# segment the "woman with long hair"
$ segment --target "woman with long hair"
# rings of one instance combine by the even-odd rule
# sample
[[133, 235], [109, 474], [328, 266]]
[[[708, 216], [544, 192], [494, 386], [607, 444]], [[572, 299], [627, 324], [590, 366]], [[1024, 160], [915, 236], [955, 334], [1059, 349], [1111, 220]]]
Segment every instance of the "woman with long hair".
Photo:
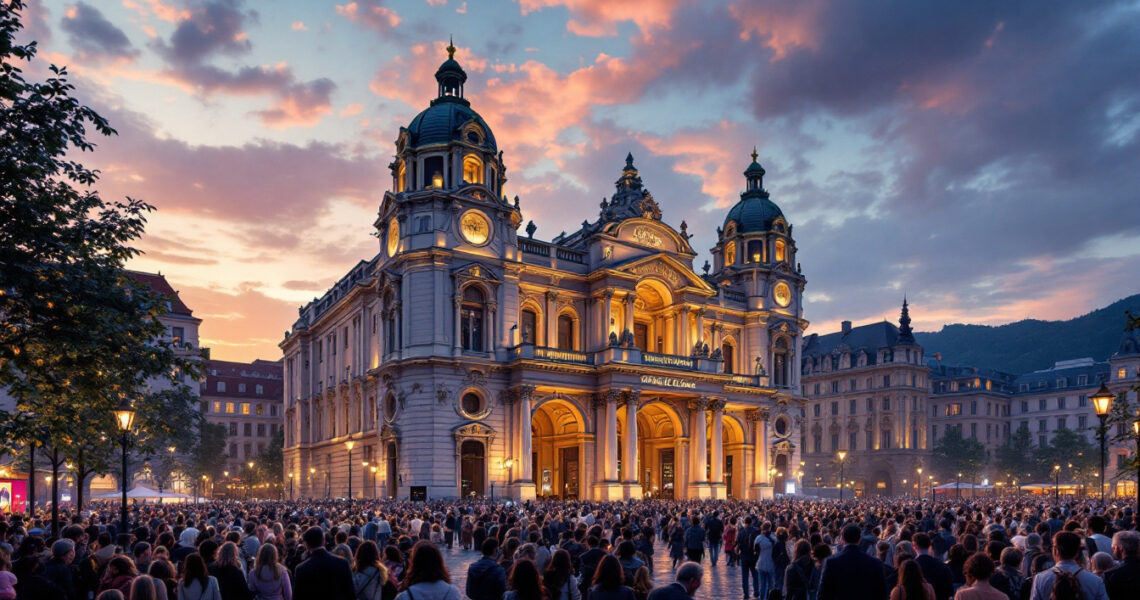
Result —
[[355, 595], [358, 600], [393, 600], [397, 594], [396, 586], [391, 582], [387, 567], [381, 562], [379, 550], [374, 542], [367, 540], [358, 546], [352, 566]]
[[[130, 585], [130, 592], [128, 600], [158, 600], [158, 587], [163, 585], [148, 575], [138, 575], [132, 581]], [[165, 598], [165, 587], [163, 586], [163, 598]]]
[[905, 560], [899, 567], [898, 585], [891, 591], [890, 600], [935, 600], [933, 587], [927, 583], [917, 562], [913, 560]]
[[540, 578], [538, 570], [533, 561], [525, 557], [514, 562], [508, 578], [508, 589], [504, 595], [502, 600], [546, 600], [546, 591]]
[[132, 560], [125, 555], [114, 555], [109, 561], [105, 572], [98, 586], [98, 592], [110, 589], [118, 589], [125, 597], [129, 597], [131, 582], [138, 573]]
[[623, 585], [624, 577], [622, 565], [615, 556], [607, 554], [599, 563], [592, 580], [593, 584], [589, 592], [589, 600], [637, 600], [632, 588]]
[[993, 587], [989, 580], [995, 569], [995, 565], [992, 559], [985, 553], [975, 553], [966, 560], [964, 569], [968, 587], [959, 588], [955, 596], [955, 600], [1008, 600], [1006, 593]]
[[390, 579], [393, 584], [398, 586], [402, 582], [405, 570], [405, 560], [403, 554], [400, 549], [396, 546], [390, 544], [384, 547], [382, 564], [388, 569]]
[[546, 590], [551, 600], [580, 600], [581, 594], [578, 578], [573, 574], [571, 557], [568, 551], [564, 549], [559, 549], [554, 552], [543, 576], [543, 586]]
[[251, 596], [241, 562], [239, 549], [233, 541], [227, 541], [218, 550], [215, 562], [209, 566], [208, 570], [217, 580], [220, 593], [225, 600], [249, 600]]
[[279, 563], [277, 547], [271, 543], [261, 544], [256, 557], [253, 566], [248, 575], [248, 589], [258, 600], [292, 600], [292, 589], [288, 570]]
[[649, 593], [653, 590], [653, 585], [650, 572], [648, 566], [644, 565], [637, 569], [633, 578], [633, 590], [637, 600], [647, 600]]
[[148, 567], [147, 574], [155, 579], [156, 586], [160, 585], [164, 587], [166, 591], [166, 597], [170, 600], [175, 600], [177, 593], [177, 582], [173, 565], [165, 557], [160, 557], [153, 559]]
[[402, 591], [395, 600], [459, 600], [460, 596], [459, 589], [450, 583], [450, 577], [438, 547], [427, 540], [420, 540], [412, 547], [410, 561], [401, 586]]
[[190, 554], [183, 560], [181, 577], [179, 581], [177, 592], [178, 600], [222, 600], [217, 580], [214, 576], [210, 575], [207, 569], [206, 564], [201, 555], [196, 552]]

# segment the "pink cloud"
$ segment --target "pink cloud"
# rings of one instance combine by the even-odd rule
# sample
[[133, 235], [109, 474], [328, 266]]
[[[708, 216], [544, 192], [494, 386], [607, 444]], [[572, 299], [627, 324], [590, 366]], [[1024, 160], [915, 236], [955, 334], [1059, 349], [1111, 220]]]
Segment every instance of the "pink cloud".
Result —
[[401, 20], [398, 14], [392, 9], [380, 5], [379, 0], [359, 0], [343, 5], [336, 5], [336, 13], [351, 21], [358, 22], [367, 27], [380, 31], [387, 31], [398, 26]]
[[295, 31], [305, 31], [309, 28], [305, 25], [303, 21], [296, 21], [291, 24], [291, 29]]
[[154, 16], [160, 20], [175, 23], [190, 18], [191, 11], [177, 6], [172, 3], [168, 4], [158, 0], [123, 0], [123, 6], [128, 9], [136, 12], [145, 17]]
[[617, 24], [624, 22], [634, 22], [647, 39], [653, 32], [670, 29], [672, 25], [672, 17], [677, 8], [690, 0], [627, 0], [623, 1], [603, 0], [519, 0], [520, 8], [523, 15], [550, 7], [562, 6], [567, 8], [571, 16], [567, 23], [567, 30], [575, 35], [592, 37], [611, 36], [617, 34]]
[[357, 103], [353, 103], [348, 105], [339, 111], [338, 116], [343, 117], [353, 116], [361, 113], [363, 109], [363, 104]]
[[336, 85], [330, 80], [323, 78], [312, 82], [295, 84], [277, 98], [271, 107], [257, 113], [265, 125], [278, 129], [292, 127], [310, 127], [317, 124], [323, 117], [333, 111], [330, 96]]
[[732, 206], [738, 199], [743, 183], [742, 171], [752, 159], [744, 154], [758, 141], [744, 136], [749, 129], [728, 121], [721, 121], [709, 129], [697, 130], [680, 130], [668, 136], [660, 136], [649, 134], [637, 134], [636, 138], [652, 152], [657, 155], [675, 158], [672, 170], [680, 174], [697, 177], [701, 182], [701, 191], [713, 199], [717, 208], [722, 209]]
[[780, 2], [769, 4], [762, 4], [743, 2], [729, 7], [729, 13], [741, 24], [740, 38], [747, 41], [755, 37], [762, 40], [764, 46], [772, 51], [771, 61], [784, 59], [791, 51], [802, 48], [818, 50], [821, 33], [819, 21], [826, 7], [818, 0], [797, 0], [793, 2]]

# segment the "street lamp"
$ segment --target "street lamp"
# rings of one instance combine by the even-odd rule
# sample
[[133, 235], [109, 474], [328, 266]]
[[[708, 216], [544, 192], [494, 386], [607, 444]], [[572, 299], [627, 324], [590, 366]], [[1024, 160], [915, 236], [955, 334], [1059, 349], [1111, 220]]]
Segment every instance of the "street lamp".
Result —
[[310, 477], [309, 476], [310, 495], [313, 491], [313, 479], [316, 471], [315, 467], [310, 467], [309, 471]]
[[915, 470], [917, 471], [916, 486], [916, 493], [921, 503], [922, 497], [922, 491], [921, 487], [922, 483], [922, 476], [923, 468], [919, 467]]
[[369, 461], [362, 461], [362, 488], [361, 495], [362, 493], [362, 498], [366, 497], [366, 487], [367, 477], [368, 473]]
[[374, 497], [378, 497], [378, 491], [377, 486], [378, 488], [377, 475], [377, 467], [374, 465], [369, 467], [372, 475], [374, 491]]
[[843, 481], [844, 483], [844, 472], [845, 460], [848, 454], [846, 450], [839, 450], [837, 453], [837, 457], [840, 464], [841, 473], [840, 474], [840, 495], [839, 499], [842, 502], [844, 498]]
[[1107, 388], [1106, 384], [1102, 382], [1101, 386], [1095, 394], [1091, 396], [1095, 412], [1100, 421], [1100, 426], [1097, 432], [1100, 444], [1100, 473], [1101, 501], [1104, 502], [1105, 491], [1106, 449], [1107, 418], [1108, 418], [1112, 403], [1115, 397], [1113, 393]]
[[290, 492], [290, 501], [293, 501], [294, 497], [293, 478], [294, 474], [291, 470], [288, 474], [290, 488], [289, 486]]
[[1137, 473], [1136, 491], [1137, 499], [1137, 508], [1134, 514], [1138, 523], [1140, 523], [1140, 414], [1138, 414], [1132, 424], [1137, 441], [1137, 447], [1136, 451], [1138, 472]]
[[127, 487], [128, 469], [127, 459], [128, 437], [133, 425], [135, 411], [127, 397], [123, 396], [121, 402], [117, 408], [113, 409], [117, 427], [120, 433], [122, 456], [121, 499], [121, 527], [120, 532], [124, 533], [128, 531]]
[[1053, 469], [1055, 476], [1055, 503], [1059, 504], [1059, 482], [1061, 467], [1059, 464], [1055, 464]]
[[351, 467], [352, 457], [352, 451], [355, 445], [355, 441], [350, 439], [344, 443], [348, 453], [348, 460], [346, 468], [348, 472], [348, 485], [347, 496], [350, 500], [352, 497], [352, 471]]
[[962, 474], [960, 471], [958, 474], [957, 472], [956, 489], [956, 495], [959, 499], [961, 497], [960, 490], [960, 482]]

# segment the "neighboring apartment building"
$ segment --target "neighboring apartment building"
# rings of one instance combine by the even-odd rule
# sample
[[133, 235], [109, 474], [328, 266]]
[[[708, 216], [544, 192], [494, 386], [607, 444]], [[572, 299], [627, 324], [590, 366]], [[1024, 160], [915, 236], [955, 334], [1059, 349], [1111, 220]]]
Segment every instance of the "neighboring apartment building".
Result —
[[840, 450], [847, 453], [842, 470], [847, 494], [872, 495], [898, 495], [906, 492], [914, 485], [916, 469], [928, 464], [931, 446], [927, 437], [928, 368], [923, 359], [923, 348], [916, 343], [911, 327], [908, 306], [904, 299], [898, 327], [885, 321], [852, 328], [850, 320], [842, 322], [841, 331], [823, 335], [811, 334], [805, 340], [802, 363], [806, 415], [803, 429], [803, 486], [811, 493], [835, 497], [840, 473], [837, 457]]
[[203, 413], [209, 423], [223, 425], [227, 429], [226, 469], [235, 477], [241, 470], [241, 466], [256, 458], [267, 446], [274, 435], [284, 427], [282, 361], [255, 360], [251, 363], [211, 360], [206, 364], [206, 377], [201, 387], [201, 402]]
[[952, 428], [958, 428], [963, 438], [972, 438], [982, 443], [991, 455], [1003, 444], [1010, 434], [1010, 397], [1015, 389], [1015, 375], [984, 368], [951, 366], [943, 364], [940, 355], [936, 355], [928, 363], [931, 370], [930, 425], [930, 439], [936, 442]]

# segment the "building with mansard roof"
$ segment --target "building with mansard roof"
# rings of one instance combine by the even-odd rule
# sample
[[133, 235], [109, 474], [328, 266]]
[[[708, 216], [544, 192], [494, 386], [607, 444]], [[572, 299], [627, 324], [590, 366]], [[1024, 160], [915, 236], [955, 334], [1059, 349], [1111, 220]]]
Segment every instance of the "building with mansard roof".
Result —
[[801, 301], [806, 280], [798, 268], [791, 224], [763, 187], [764, 170], [754, 157], [745, 172], [745, 190], [719, 230], [712, 260], [698, 274], [685, 221], [673, 228], [640, 177], [631, 155], [621, 164], [614, 192], [578, 230], [546, 241], [535, 238], [519, 201], [502, 194], [508, 171], [491, 130], [464, 95], [465, 71], [451, 56], [437, 71], [438, 96], [396, 136], [390, 190], [384, 193], [375, 224], [380, 242], [379, 254], [356, 265], [323, 296], [304, 306], [283, 341], [285, 413], [285, 476], [293, 478], [298, 496], [429, 498], [488, 496], [519, 498], [761, 498], [799, 491], [801, 398], [798, 349], [805, 326]]

